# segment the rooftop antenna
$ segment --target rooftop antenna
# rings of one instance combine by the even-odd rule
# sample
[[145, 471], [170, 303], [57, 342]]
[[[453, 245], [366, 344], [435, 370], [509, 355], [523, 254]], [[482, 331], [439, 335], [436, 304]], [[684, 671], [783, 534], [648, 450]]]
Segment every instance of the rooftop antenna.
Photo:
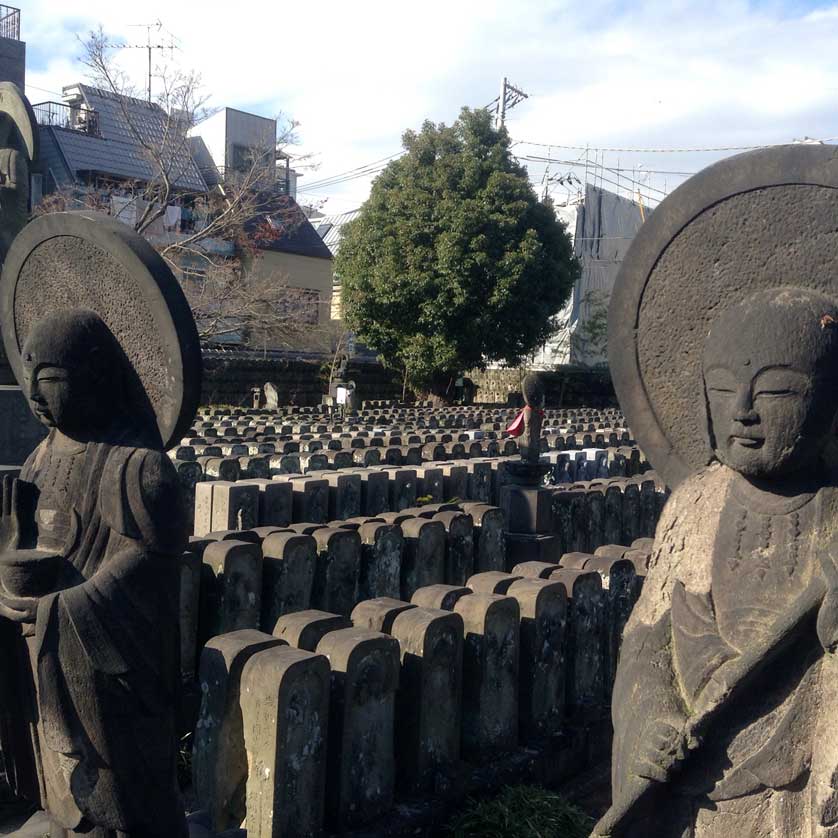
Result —
[[[177, 47], [175, 36], [166, 30], [159, 18], [155, 23], [129, 24], [133, 28], [145, 28], [147, 35], [146, 44], [115, 44], [114, 47], [120, 49], [147, 49], [148, 58], [147, 81], [147, 97], [150, 105], [152, 101], [152, 50], [167, 50], [171, 52]], [[170, 38], [169, 43], [152, 43], [152, 30], [154, 30], [158, 38], [165, 32]]]

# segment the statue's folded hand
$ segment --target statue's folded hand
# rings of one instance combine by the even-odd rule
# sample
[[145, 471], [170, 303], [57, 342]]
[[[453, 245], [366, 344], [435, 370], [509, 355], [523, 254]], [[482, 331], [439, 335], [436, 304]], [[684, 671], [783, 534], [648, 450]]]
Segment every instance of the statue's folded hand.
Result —
[[25, 600], [14, 599], [14, 606], [0, 596], [0, 617], [19, 623], [31, 623], [35, 621], [37, 609], [37, 599]]
[[657, 782], [666, 782], [677, 764], [684, 760], [687, 752], [686, 739], [683, 721], [672, 718], [654, 720], [648, 725], [636, 759], [635, 772], [638, 776]]

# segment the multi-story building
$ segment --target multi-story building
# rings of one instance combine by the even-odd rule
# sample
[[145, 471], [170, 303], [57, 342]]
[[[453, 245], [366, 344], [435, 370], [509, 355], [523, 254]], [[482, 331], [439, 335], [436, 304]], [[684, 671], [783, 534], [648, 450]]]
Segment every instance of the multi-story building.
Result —
[[[288, 157], [276, 151], [276, 121], [230, 108], [223, 109], [189, 133], [185, 118], [144, 100], [108, 92], [80, 83], [63, 88], [63, 101], [42, 102], [33, 106], [40, 128], [41, 152], [40, 171], [33, 177], [33, 206], [51, 195], [57, 195], [68, 208], [93, 206], [133, 226], [157, 197], [163, 169], [169, 182], [165, 210], [143, 233], [155, 246], [193, 239], [237, 188], [241, 190], [244, 177], [251, 197], [247, 201], [249, 215], [240, 229], [254, 244], [243, 254], [232, 234], [202, 238], [193, 245], [194, 256], [181, 252], [177, 260], [188, 295], [205, 285], [209, 262], [200, 253], [212, 255], [212, 264], [238, 258], [252, 284], [275, 284], [287, 289], [293, 316], [306, 325], [305, 338], [311, 338], [312, 327], [328, 325], [332, 291], [331, 254], [295, 202], [296, 174], [290, 167]], [[248, 333], [231, 323], [218, 338], [230, 341], [244, 341]], [[262, 329], [259, 346], [271, 340]]]

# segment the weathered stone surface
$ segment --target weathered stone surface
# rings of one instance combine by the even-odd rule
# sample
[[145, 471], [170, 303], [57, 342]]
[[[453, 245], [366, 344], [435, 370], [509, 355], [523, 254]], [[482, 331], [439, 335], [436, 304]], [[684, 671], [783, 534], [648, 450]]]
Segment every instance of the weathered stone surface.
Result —
[[363, 514], [373, 516], [390, 510], [389, 491], [389, 476], [384, 472], [370, 469], [359, 472], [361, 479], [361, 506]]
[[403, 468], [388, 468], [381, 471], [389, 476], [389, 508], [393, 511], [400, 511], [415, 505], [416, 501], [417, 479], [415, 470]]
[[360, 524], [358, 531], [361, 541], [361, 564], [359, 576], [358, 597], [361, 601], [378, 597], [387, 597], [398, 598], [401, 587], [401, 568], [404, 549], [404, 538], [400, 527], [382, 522], [372, 522]]
[[331, 700], [329, 720], [326, 810], [333, 829], [339, 830], [367, 822], [389, 809], [393, 801], [395, 770], [394, 738], [395, 700], [400, 668], [398, 641], [383, 634], [359, 628], [350, 628], [329, 633], [318, 643], [317, 652], [327, 656], [331, 669]]
[[503, 595], [507, 594], [509, 587], [516, 581], [523, 578], [522, 576], [517, 576], [498, 571], [488, 571], [481, 573], [475, 574], [468, 579], [466, 584], [471, 590], [477, 593], [485, 593]]
[[466, 465], [467, 472], [466, 495], [469, 500], [487, 503], [491, 503], [492, 467], [490, 461], [470, 460]]
[[361, 561], [361, 542], [358, 533], [344, 529], [320, 529], [313, 533], [318, 551], [312, 598], [313, 607], [324, 611], [347, 615], [351, 613], [358, 599], [357, 595]]
[[587, 718], [594, 717], [603, 710], [608, 673], [607, 664], [606, 603], [599, 574], [583, 570], [559, 568], [550, 575], [549, 580], [563, 583], [565, 587], [568, 603], [567, 657], [569, 669], [567, 702], [569, 713]]
[[444, 526], [441, 522], [418, 518], [413, 518], [402, 523], [404, 542], [401, 572], [401, 600], [410, 601], [414, 592], [420, 588], [442, 583], [445, 577], [445, 543], [446, 535]]
[[432, 519], [442, 523], [446, 530], [445, 563], [444, 581], [448, 584], [455, 585], [464, 585], [473, 572], [474, 568], [474, 555], [473, 524], [471, 516], [458, 511], [448, 511], [436, 513]]
[[549, 490], [516, 485], [508, 485], [503, 487], [500, 494], [500, 507], [503, 511], [510, 532], [530, 534], [541, 533], [551, 533], [553, 529], [552, 506], [553, 493]]
[[287, 647], [275, 647], [253, 654], [245, 665], [241, 677], [241, 706], [244, 736], [249, 770], [246, 789], [247, 834], [275, 838], [291, 835], [314, 836], [321, 834], [323, 822], [326, 773], [326, 741], [329, 709], [330, 671], [326, 657]]
[[329, 520], [328, 509], [328, 498], [329, 487], [327, 481], [321, 479], [305, 477], [291, 477], [287, 480], [292, 485], [293, 497], [293, 515], [294, 521], [302, 522], [323, 523]]
[[180, 561], [179, 592], [180, 666], [181, 677], [184, 682], [190, 682], [195, 678], [198, 659], [198, 642], [202, 556], [202, 551], [188, 550], [182, 554]]
[[258, 652], [282, 645], [285, 641], [254, 630], [241, 630], [211, 638], [202, 652], [199, 676], [202, 698], [201, 708], [194, 735], [192, 763], [194, 793], [199, 807], [208, 811], [213, 828], [220, 831], [242, 823], [245, 813], [245, 786], [248, 774], [248, 762], [244, 744], [240, 695], [242, 670], [249, 659]]
[[329, 486], [329, 519], [342, 519], [354, 517], [361, 514], [362, 504], [362, 493], [361, 476], [356, 473], [335, 473], [325, 475]]
[[483, 505], [466, 504], [463, 508], [465, 512], [471, 515], [474, 523], [474, 535], [475, 547], [474, 572], [501, 571], [506, 568], [506, 544], [504, 532], [506, 528], [504, 512], [499, 508]]
[[293, 495], [291, 485], [285, 482], [262, 478], [243, 481], [245, 485], [255, 485], [259, 488], [258, 509], [258, 525], [268, 525], [287, 526], [292, 522], [293, 510]]
[[351, 617], [352, 623], [357, 627], [390, 634], [393, 622], [400, 613], [417, 607], [411, 603], [387, 597], [381, 597], [361, 602], [354, 608]]
[[311, 652], [315, 651], [321, 639], [328, 633], [351, 627], [351, 622], [348, 616], [320, 611], [312, 609], [281, 616], [278, 620], [274, 628], [273, 634], [287, 642], [291, 646]]
[[449, 611], [453, 610], [456, 602], [462, 597], [473, 593], [472, 588], [438, 584], [418, 588], [411, 597], [411, 602], [418, 606], [429, 609], [437, 609]]
[[432, 466], [425, 465], [416, 467], [417, 481], [417, 498], [424, 498], [433, 503], [440, 503], [445, 500], [444, 479], [442, 469]]
[[391, 635], [398, 640], [401, 654], [401, 674], [396, 710], [396, 745], [398, 756], [399, 781], [410, 792], [432, 793], [453, 769], [459, 758], [461, 743], [463, 621], [460, 615], [434, 609], [416, 608], [398, 613], [392, 625]]
[[[838, 624], [834, 550], [835, 480], [831, 465], [836, 403], [834, 378], [838, 354], [835, 270], [838, 247], [834, 223], [838, 182], [834, 148], [785, 146], [725, 159], [683, 185], [636, 240], [624, 263], [608, 320], [612, 374], [638, 442], [674, 491], [663, 513], [644, 591], [625, 632], [614, 693], [614, 804], [598, 827], [599, 835], [671, 834], [828, 835], [835, 827], [836, 703], [833, 656]], [[650, 490], [631, 496], [627, 486], [623, 505], [639, 504], [639, 526], [624, 521], [624, 544], [640, 534], [651, 513]], [[687, 330], [668, 318], [675, 311]]]
[[606, 592], [606, 641], [608, 652], [607, 689], [611, 689], [616, 673], [623, 632], [640, 593], [640, 583], [633, 563], [626, 559], [603, 557], [595, 557], [584, 566], [586, 570], [598, 572], [602, 579], [602, 586]]
[[463, 654], [463, 706], [468, 709], [462, 716], [462, 744], [464, 755], [470, 759], [476, 759], [514, 748], [518, 742], [518, 678], [519, 656], [519, 607], [515, 598], [475, 593], [458, 600], [453, 609], [463, 618], [465, 634]]
[[439, 466], [443, 474], [443, 483], [444, 499], [448, 501], [452, 501], [456, 499], [463, 500], [467, 500], [468, 490], [468, 473], [465, 466], [453, 463], [441, 463]]
[[564, 652], [567, 615], [567, 600], [564, 585], [549, 580], [524, 579], [512, 582], [506, 593], [518, 602], [521, 616], [520, 635], [519, 712], [521, 738], [526, 744], [533, 745], [547, 740], [561, 732], [565, 719], [566, 665]]
[[257, 628], [260, 623], [262, 576], [262, 554], [258, 545], [249, 542], [226, 540], [209, 544], [204, 551], [203, 564], [211, 570], [210, 584], [202, 593], [202, 598], [205, 602], [204, 612], [209, 615], [211, 635], [223, 634], [241, 629]]
[[[233, 483], [219, 480], [212, 483], [212, 530], [242, 530], [251, 528], [259, 524], [259, 488], [251, 484], [239, 483]], [[196, 534], [201, 534], [196, 529]]]
[[279, 532], [270, 535], [263, 541], [262, 587], [260, 624], [263, 631], [272, 633], [280, 616], [298, 611], [306, 610], [310, 607], [317, 560], [317, 545], [312, 535], [301, 535], [291, 532]]

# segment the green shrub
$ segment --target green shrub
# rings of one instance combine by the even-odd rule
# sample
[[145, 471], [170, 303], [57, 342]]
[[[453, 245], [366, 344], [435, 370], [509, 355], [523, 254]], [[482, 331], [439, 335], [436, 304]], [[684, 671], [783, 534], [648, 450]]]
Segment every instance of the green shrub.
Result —
[[508, 788], [495, 798], [481, 802], [469, 801], [467, 808], [450, 822], [446, 831], [453, 838], [468, 838], [479, 836], [483, 838], [588, 838], [594, 825], [593, 819], [555, 793], [542, 788], [531, 786], [514, 786]]

